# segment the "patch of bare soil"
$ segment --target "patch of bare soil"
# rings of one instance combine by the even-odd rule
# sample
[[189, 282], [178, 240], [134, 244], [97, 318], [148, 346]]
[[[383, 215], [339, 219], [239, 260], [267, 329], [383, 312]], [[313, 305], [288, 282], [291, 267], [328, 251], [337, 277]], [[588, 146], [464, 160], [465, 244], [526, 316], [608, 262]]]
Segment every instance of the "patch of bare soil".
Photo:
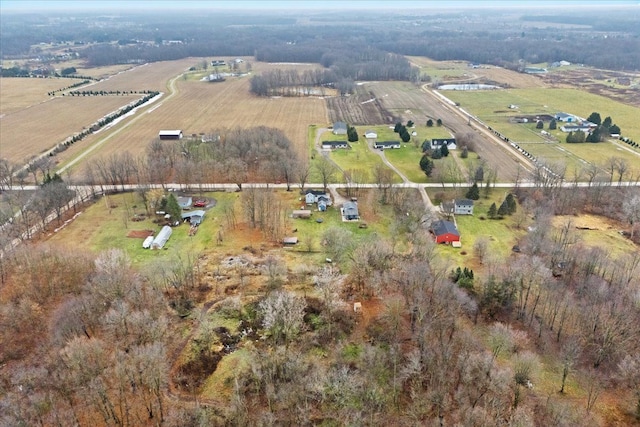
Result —
[[376, 125], [382, 123], [391, 123], [395, 121], [395, 117], [389, 111], [384, 108], [379, 100], [370, 92], [359, 86], [355, 95], [347, 96], [340, 96], [327, 98], [327, 106], [329, 114], [329, 118], [332, 123], [338, 121], [343, 121], [352, 125]]
[[127, 235], [127, 237], [132, 238], [141, 238], [143, 239], [154, 234], [154, 231], [150, 230], [130, 230]]

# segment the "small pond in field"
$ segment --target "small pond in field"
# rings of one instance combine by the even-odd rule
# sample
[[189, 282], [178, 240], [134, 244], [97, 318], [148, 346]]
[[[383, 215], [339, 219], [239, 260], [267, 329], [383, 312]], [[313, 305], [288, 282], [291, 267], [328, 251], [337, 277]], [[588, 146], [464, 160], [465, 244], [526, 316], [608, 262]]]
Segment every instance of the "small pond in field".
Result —
[[440, 90], [483, 90], [502, 89], [498, 86], [485, 84], [444, 84], [446, 85], [441, 85], [437, 88]]

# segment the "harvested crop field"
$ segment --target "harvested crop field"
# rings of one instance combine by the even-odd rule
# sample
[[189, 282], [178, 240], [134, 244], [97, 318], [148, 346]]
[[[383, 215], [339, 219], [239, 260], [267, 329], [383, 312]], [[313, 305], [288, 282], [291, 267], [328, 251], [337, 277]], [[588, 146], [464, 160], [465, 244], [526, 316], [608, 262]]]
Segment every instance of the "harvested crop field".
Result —
[[[177, 78], [185, 66], [194, 62], [190, 62], [180, 61], [172, 66], [166, 63], [162, 67], [166, 73], [164, 86], [171, 79], [169, 92], [147, 108], [141, 110], [108, 133], [92, 135], [59, 156], [64, 160], [70, 160], [89, 146], [97, 146], [91, 155], [107, 156], [115, 152], [129, 151], [134, 156], [142, 154], [150, 142], [156, 138], [160, 129], [181, 129], [185, 136], [210, 132], [216, 129], [243, 127], [264, 126], [281, 129], [301, 153], [307, 154], [307, 140], [308, 126], [312, 124], [329, 124], [325, 100], [320, 97], [256, 97], [249, 92], [250, 77], [229, 77], [225, 82], [213, 83], [204, 82], [194, 78]], [[262, 69], [296, 67], [292, 65], [253, 64], [253, 70], [261, 71]], [[140, 72], [147, 67], [141, 67], [126, 73], [121, 74], [118, 78], [132, 72]], [[154, 78], [158, 80], [154, 85], [159, 86], [159, 74], [155, 73]], [[141, 75], [136, 75], [135, 80], [142, 81]], [[295, 69], [303, 69], [310, 66], [302, 65]], [[114, 90], [117, 86], [111, 86], [108, 90]]]
[[364, 85], [358, 85], [356, 94], [349, 96], [340, 96], [327, 98], [327, 106], [331, 122], [342, 121], [354, 125], [376, 125], [386, 123], [392, 123], [396, 120], [394, 116], [383, 108], [380, 102], [371, 92], [366, 89]]
[[587, 67], [578, 67], [576, 68], [565, 68], [555, 69], [541, 77], [551, 86], [556, 87], [577, 87], [582, 90], [616, 100], [640, 108], [640, 73], [635, 73], [605, 70], [596, 69]]
[[91, 90], [120, 91], [126, 91], [135, 90], [139, 91], [146, 90], [159, 91], [166, 92], [168, 80], [188, 70], [189, 67], [193, 66], [201, 60], [191, 58], [181, 60], [152, 63], [140, 65], [125, 71], [121, 71], [110, 77], [91, 86]]
[[82, 81], [82, 79], [60, 78], [6, 78], [0, 78], [0, 115], [4, 118], [9, 115], [48, 100], [52, 97], [46, 93], [61, 89]]
[[103, 96], [81, 97], [58, 97], [22, 110], [4, 117], [0, 121], [0, 135], [2, 135], [2, 143], [0, 147], [0, 156], [18, 164], [29, 157], [44, 152], [53, 147], [75, 133], [80, 132], [107, 114], [139, 98], [139, 94], [135, 96]]

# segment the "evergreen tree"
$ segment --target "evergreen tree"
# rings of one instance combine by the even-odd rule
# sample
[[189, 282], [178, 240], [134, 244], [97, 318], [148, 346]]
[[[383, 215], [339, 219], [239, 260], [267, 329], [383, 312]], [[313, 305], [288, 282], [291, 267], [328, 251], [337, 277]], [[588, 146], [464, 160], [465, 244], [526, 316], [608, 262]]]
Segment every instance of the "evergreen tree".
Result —
[[404, 126], [401, 132], [400, 131], [400, 136], [403, 142], [409, 142], [411, 138], [411, 136]]
[[475, 172], [474, 173], [474, 181], [477, 182], [482, 182], [484, 179], [484, 171], [483, 166], [478, 166]]
[[556, 130], [557, 128], [557, 123], [554, 117], [550, 122], [549, 126], [549, 130]]
[[433, 123], [434, 124], [432, 119], [428, 119], [426, 123], [426, 126], [429, 127], [433, 127]]
[[442, 120], [439, 118], [436, 123], [437, 123], [437, 126], [442, 126]]
[[601, 126], [608, 129], [609, 128], [610, 128], [612, 124], [612, 120], [610, 116], [607, 116], [603, 121]]
[[497, 214], [499, 218], [504, 218], [508, 213], [508, 207], [506, 201], [503, 201], [498, 209]]
[[507, 212], [510, 216], [511, 215], [516, 212], [517, 204], [515, 198], [510, 192], [506, 197], [505, 201], [507, 205]]
[[497, 214], [497, 207], [494, 201], [490, 207], [488, 211], [488, 217], [491, 219], [495, 219]]
[[588, 118], [586, 120], [597, 125], [599, 125], [603, 122], [602, 121], [600, 114], [597, 112], [592, 112]]
[[449, 154], [449, 150], [446, 144], [444, 144], [440, 147], [440, 151], [443, 157], [447, 157]]
[[410, 128], [414, 127], [414, 122], [411, 120], [409, 120], [406, 125], [406, 127]]
[[397, 122], [395, 125], [394, 130], [395, 133], [400, 133], [401, 129], [405, 127], [404, 126], [401, 122]]
[[478, 200], [480, 197], [479, 189], [477, 183], [474, 182], [467, 192], [465, 197], [472, 200]]
[[468, 158], [468, 149], [465, 145], [462, 150], [460, 156], [460, 157], [464, 159]]
[[536, 124], [536, 129], [543, 129], [544, 127], [544, 125], [542, 120], [538, 120]]
[[165, 212], [171, 216], [171, 221], [180, 221], [181, 219], [182, 210], [176, 198], [172, 192], [166, 199], [166, 203]]
[[431, 151], [431, 158], [436, 160], [442, 158], [442, 153], [440, 149], [435, 149]]
[[617, 134], [619, 135], [621, 131], [619, 127], [617, 125], [613, 124], [609, 129], [610, 134]]
[[359, 136], [355, 127], [349, 126], [348, 127], [347, 134], [349, 143], [350, 142], [356, 142], [359, 140]]
[[425, 173], [427, 177], [430, 177], [433, 170], [433, 161], [426, 155], [421, 156], [420, 165], [421, 170]]

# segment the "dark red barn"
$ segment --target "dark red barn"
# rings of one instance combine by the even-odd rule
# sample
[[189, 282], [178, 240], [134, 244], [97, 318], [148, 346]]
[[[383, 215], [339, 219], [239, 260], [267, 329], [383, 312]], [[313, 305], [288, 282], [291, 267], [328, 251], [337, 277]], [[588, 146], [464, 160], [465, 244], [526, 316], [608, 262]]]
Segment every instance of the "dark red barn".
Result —
[[434, 222], [431, 227], [431, 230], [435, 237], [436, 243], [443, 243], [460, 242], [460, 234], [454, 223], [444, 220], [440, 220]]

